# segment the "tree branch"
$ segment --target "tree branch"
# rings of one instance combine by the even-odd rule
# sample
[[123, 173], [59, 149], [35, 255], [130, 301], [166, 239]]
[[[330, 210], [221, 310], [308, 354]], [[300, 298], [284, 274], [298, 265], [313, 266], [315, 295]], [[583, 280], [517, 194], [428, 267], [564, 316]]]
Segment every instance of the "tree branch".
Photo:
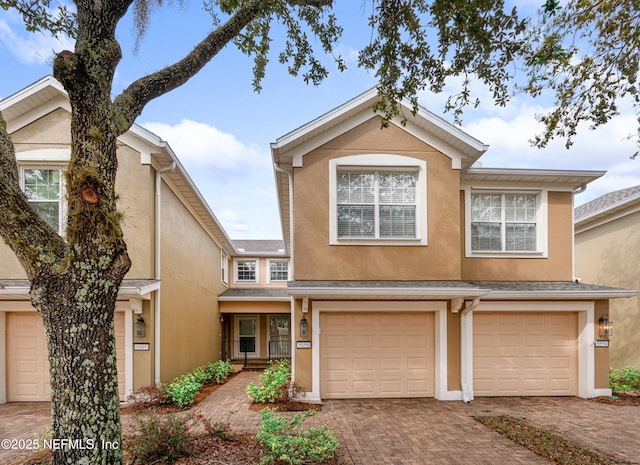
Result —
[[148, 102], [178, 87], [186, 82], [196, 74], [252, 21], [257, 17], [264, 7], [264, 0], [253, 0], [240, 8], [226, 23], [213, 31], [204, 39], [187, 55], [181, 60], [159, 71], [139, 79], [133, 83], [114, 100], [114, 106], [119, 119], [119, 130], [123, 133], [128, 130]]
[[64, 241], [31, 207], [20, 187], [18, 169], [15, 156], [15, 150], [6, 128], [6, 122], [0, 112], [0, 235], [18, 258], [27, 274], [29, 280], [33, 280], [39, 273], [61, 262], [65, 256], [66, 246]]

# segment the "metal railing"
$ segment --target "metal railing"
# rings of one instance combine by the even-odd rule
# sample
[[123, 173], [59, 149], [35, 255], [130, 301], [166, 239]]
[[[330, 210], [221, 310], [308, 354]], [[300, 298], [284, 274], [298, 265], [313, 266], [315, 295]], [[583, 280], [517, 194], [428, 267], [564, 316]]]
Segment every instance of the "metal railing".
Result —
[[257, 360], [268, 361], [291, 358], [291, 339], [287, 338], [274, 339], [269, 341], [267, 349], [267, 354], [261, 354], [255, 344], [255, 340], [247, 338], [238, 340], [223, 340], [222, 345], [222, 360], [230, 360], [248, 365], [250, 361]]

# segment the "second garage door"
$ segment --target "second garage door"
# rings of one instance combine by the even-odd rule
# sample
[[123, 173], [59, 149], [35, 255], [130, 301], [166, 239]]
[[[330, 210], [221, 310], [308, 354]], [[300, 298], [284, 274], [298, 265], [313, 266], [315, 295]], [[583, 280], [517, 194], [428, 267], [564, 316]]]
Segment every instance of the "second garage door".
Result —
[[406, 397], [433, 397], [435, 389], [435, 374], [434, 313], [320, 313], [320, 394], [322, 398], [383, 398]]
[[475, 312], [473, 316], [473, 351], [474, 395], [479, 396], [543, 396], [576, 395], [578, 386], [577, 313], [572, 312], [562, 313], [549, 313]]

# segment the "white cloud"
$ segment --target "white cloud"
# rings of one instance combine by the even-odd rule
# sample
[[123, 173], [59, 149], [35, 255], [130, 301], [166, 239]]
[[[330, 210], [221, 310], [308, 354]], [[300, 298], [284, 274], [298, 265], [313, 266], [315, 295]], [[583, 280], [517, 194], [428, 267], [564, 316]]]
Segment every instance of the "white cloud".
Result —
[[7, 12], [3, 13], [4, 18], [0, 20], [0, 44], [21, 62], [28, 65], [43, 64], [51, 61], [55, 53], [64, 50], [74, 50], [74, 40], [64, 36], [57, 38], [39, 32], [31, 33], [25, 31], [21, 18], [14, 12]]
[[265, 151], [253, 144], [248, 145], [239, 141], [234, 135], [222, 132], [212, 125], [184, 119], [174, 126], [168, 124], [155, 122], [143, 123], [142, 125], [169, 143], [180, 159], [184, 164], [196, 168], [214, 168], [228, 171], [249, 169], [256, 164], [263, 166], [268, 164], [269, 156]]
[[231, 134], [226, 133], [208, 124], [185, 119], [173, 126], [165, 123], [142, 123], [143, 126], [168, 142], [222, 225], [231, 238], [249, 238], [256, 239], [277, 238], [281, 236], [273, 172], [270, 153], [254, 144], [246, 144]]

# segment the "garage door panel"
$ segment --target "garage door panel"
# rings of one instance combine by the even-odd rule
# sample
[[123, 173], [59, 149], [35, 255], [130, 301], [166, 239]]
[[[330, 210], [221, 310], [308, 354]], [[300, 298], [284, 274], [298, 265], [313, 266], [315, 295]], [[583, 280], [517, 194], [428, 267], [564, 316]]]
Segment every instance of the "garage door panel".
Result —
[[[48, 356], [44, 329], [40, 315], [35, 312], [21, 312], [19, 313], [7, 313], [7, 397], [9, 402], [40, 401], [50, 401], [51, 395]], [[125, 319], [123, 312], [117, 312], [114, 319], [116, 342], [118, 382], [121, 399], [125, 396]]]
[[[474, 316], [474, 392], [476, 396], [537, 395], [575, 395], [577, 391], [577, 316], [576, 312], [554, 313], [492, 313], [476, 312]], [[492, 346], [488, 339], [495, 341]]]
[[[432, 396], [435, 388], [434, 377], [434, 313], [393, 313], [349, 314], [321, 313], [320, 325], [321, 329], [320, 350], [321, 394], [323, 398]], [[347, 368], [340, 373], [345, 376], [344, 383], [335, 383], [336, 371], [341, 370], [344, 366], [337, 366], [334, 359], [342, 359]], [[344, 343], [338, 344], [334, 343], [337, 337], [343, 338]]]

